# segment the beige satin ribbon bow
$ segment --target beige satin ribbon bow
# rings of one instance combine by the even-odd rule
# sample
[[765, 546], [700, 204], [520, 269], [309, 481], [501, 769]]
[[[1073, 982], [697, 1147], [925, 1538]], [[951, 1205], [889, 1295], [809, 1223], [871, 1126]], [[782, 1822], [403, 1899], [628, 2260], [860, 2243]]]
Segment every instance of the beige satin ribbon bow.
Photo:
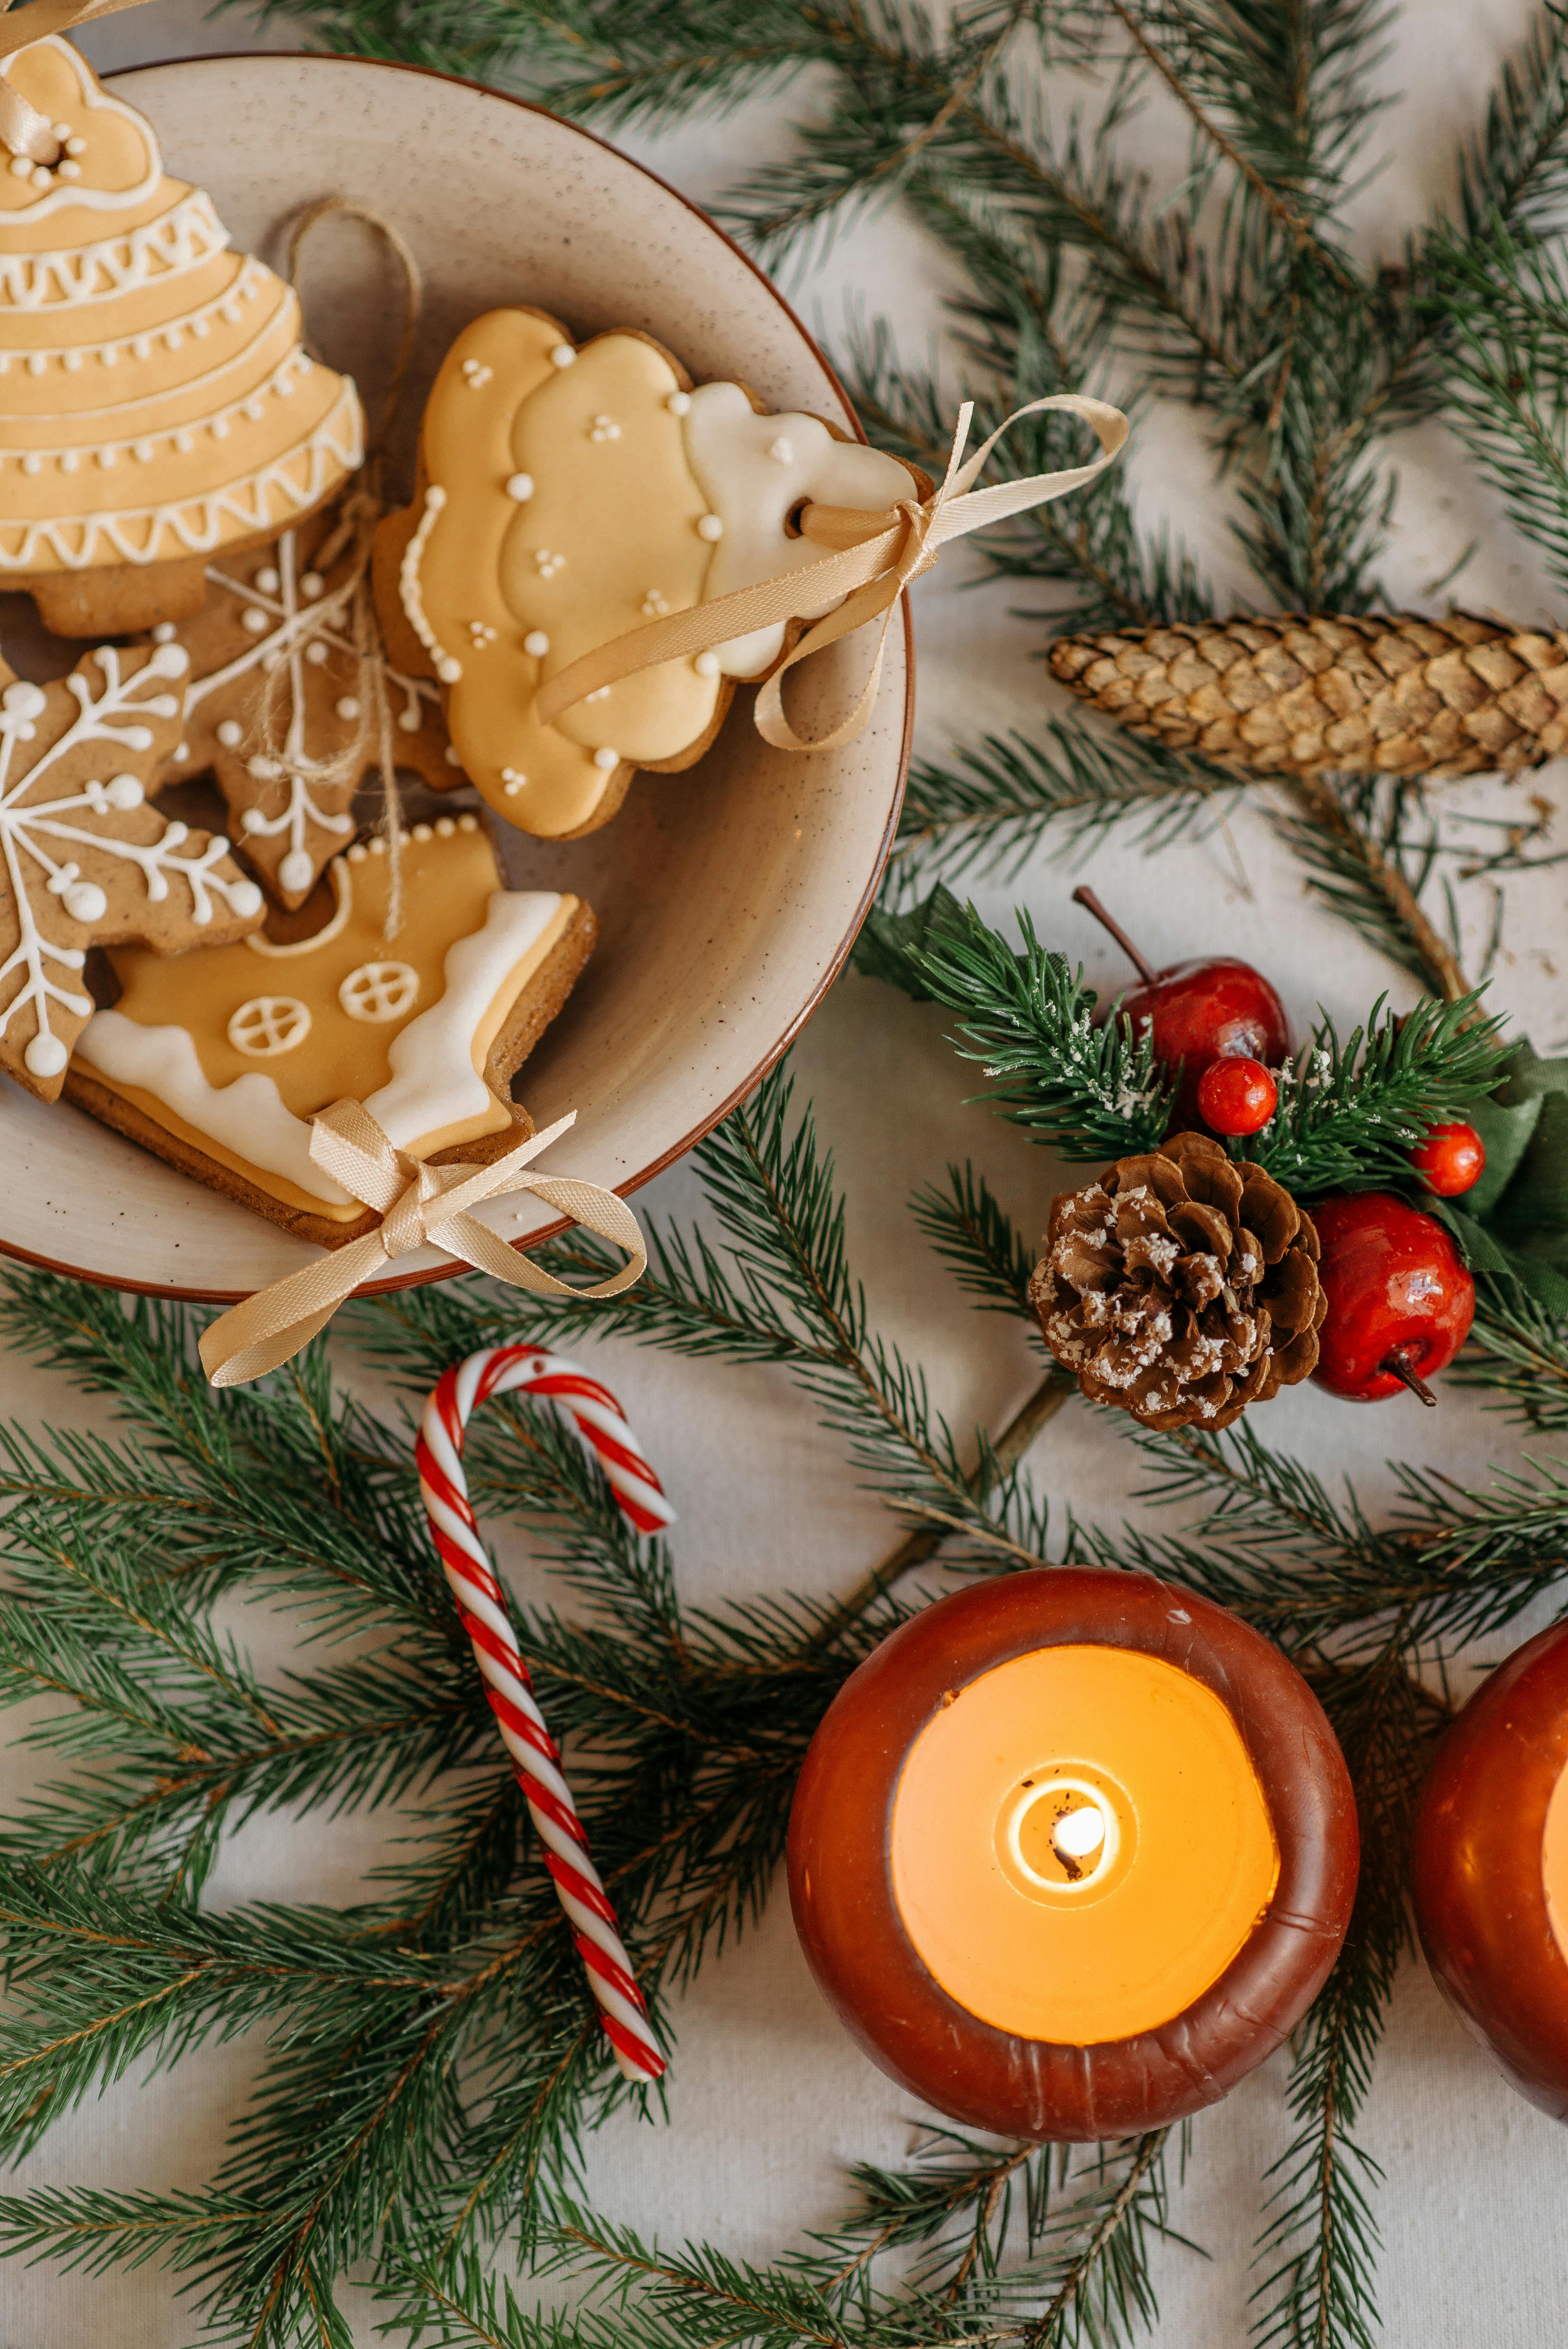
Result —
[[[87, 23], [139, 4], [139, 0], [32, 0], [21, 14], [0, 25], [0, 144], [14, 155], [24, 155], [38, 165], [53, 165], [61, 152], [49, 120], [10, 86], [2, 69], [5, 58], [50, 34], [68, 35]], [[0, 15], [9, 10], [13, 0], [0, 0]]]
[[[356, 1288], [391, 1261], [429, 1244], [511, 1286], [538, 1294], [608, 1298], [632, 1286], [646, 1268], [647, 1256], [637, 1221], [622, 1198], [600, 1185], [571, 1177], [522, 1174], [525, 1165], [574, 1123], [575, 1111], [488, 1165], [427, 1166], [396, 1149], [373, 1116], [357, 1101], [343, 1100], [314, 1117], [310, 1156], [346, 1190], [383, 1216], [377, 1228], [242, 1301], [211, 1325], [200, 1340], [201, 1361], [214, 1388], [249, 1382], [292, 1358], [320, 1330]], [[615, 1275], [594, 1286], [573, 1290], [519, 1252], [466, 1211], [484, 1199], [516, 1190], [530, 1192], [627, 1252], [628, 1261]]]
[[[534, 715], [545, 726], [585, 697], [656, 663], [692, 656], [841, 597], [838, 607], [810, 627], [758, 691], [755, 712], [757, 730], [772, 747], [798, 751], [836, 748], [862, 730], [874, 704], [887, 636], [903, 589], [934, 564], [942, 545], [987, 525], [1051, 502], [1088, 484], [1119, 456], [1130, 429], [1121, 410], [1086, 395], [1060, 394], [1029, 402], [1006, 419], [967, 461], [963, 459], [974, 410], [967, 401], [960, 411], [945, 476], [924, 503], [903, 500], [885, 513], [809, 507], [801, 523], [804, 534], [841, 546], [820, 561], [660, 619], [602, 644], [559, 671], [537, 694]], [[782, 679], [790, 667], [881, 615], [882, 626], [870, 677], [851, 714], [828, 735], [809, 740], [796, 733], [782, 709]], [[1102, 454], [1086, 466], [970, 488], [1002, 436], [1022, 419], [1048, 410], [1077, 414], [1092, 426]]]

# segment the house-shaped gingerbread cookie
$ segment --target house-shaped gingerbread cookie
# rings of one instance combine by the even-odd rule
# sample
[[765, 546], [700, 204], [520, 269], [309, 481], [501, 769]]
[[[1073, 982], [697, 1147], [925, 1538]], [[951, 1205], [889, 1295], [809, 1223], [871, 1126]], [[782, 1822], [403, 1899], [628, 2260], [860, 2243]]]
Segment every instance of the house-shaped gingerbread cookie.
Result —
[[159, 957], [133, 948], [108, 951], [119, 999], [93, 1016], [78, 1039], [66, 1082], [67, 1098], [183, 1171], [304, 1237], [332, 1247], [357, 1237], [377, 1220], [310, 1159], [311, 1115], [346, 1097], [362, 1102], [397, 1148], [417, 1160], [484, 1162], [533, 1129], [507, 1096], [511, 1076], [564, 1001], [595, 940], [595, 916], [575, 895], [504, 888], [490, 843], [473, 814], [417, 826], [403, 849], [400, 927], [386, 936], [392, 877], [383, 841], [356, 843], [327, 868], [335, 905], [325, 925], [303, 938], [251, 937], [233, 947], [186, 955], [172, 986]]

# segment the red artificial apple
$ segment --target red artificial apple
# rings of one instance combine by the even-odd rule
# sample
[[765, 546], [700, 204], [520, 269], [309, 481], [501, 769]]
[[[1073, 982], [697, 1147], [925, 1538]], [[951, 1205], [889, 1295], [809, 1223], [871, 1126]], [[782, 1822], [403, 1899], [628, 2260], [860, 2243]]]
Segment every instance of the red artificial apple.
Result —
[[1208, 1065], [1221, 1058], [1247, 1058], [1268, 1066], [1279, 1066], [1289, 1051], [1289, 1030], [1284, 1009], [1273, 987], [1253, 966], [1232, 957], [1200, 957], [1156, 970], [1087, 887], [1079, 886], [1073, 897], [1098, 919], [1126, 953], [1143, 982], [1125, 994], [1119, 1008], [1139, 1032], [1147, 1021], [1156, 1058], [1171, 1067], [1181, 1065], [1182, 1081], [1171, 1113], [1171, 1131], [1199, 1125], [1198, 1083]]
[[1372, 1192], [1328, 1198], [1311, 1208], [1320, 1244], [1319, 1277], [1327, 1305], [1315, 1380], [1346, 1400], [1377, 1401], [1408, 1388], [1429, 1406], [1436, 1401], [1423, 1381], [1451, 1362], [1469, 1333], [1475, 1310], [1475, 1285], [1443, 1226], [1393, 1195]]
[[1422, 1174], [1432, 1192], [1440, 1196], [1454, 1196], [1469, 1191], [1479, 1180], [1487, 1162], [1484, 1143], [1474, 1127], [1467, 1123], [1458, 1122], [1433, 1125], [1409, 1154], [1412, 1166]]

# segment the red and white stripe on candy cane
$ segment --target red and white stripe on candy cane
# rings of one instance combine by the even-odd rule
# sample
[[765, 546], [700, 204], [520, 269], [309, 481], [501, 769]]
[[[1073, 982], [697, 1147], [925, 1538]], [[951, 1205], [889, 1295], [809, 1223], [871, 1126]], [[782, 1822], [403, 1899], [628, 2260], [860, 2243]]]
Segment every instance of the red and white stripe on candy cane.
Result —
[[612, 1393], [573, 1363], [536, 1349], [516, 1345], [481, 1350], [446, 1372], [428, 1401], [416, 1446], [416, 1461], [431, 1531], [514, 1768], [620, 2068], [628, 2080], [652, 2083], [666, 2070], [609, 1899], [589, 1853], [586, 1836], [511, 1628], [502, 1592], [479, 1534], [461, 1464], [466, 1426], [474, 1408], [497, 1393], [521, 1391], [547, 1398], [562, 1413], [602, 1466], [624, 1514], [640, 1533], [656, 1532], [675, 1516]]

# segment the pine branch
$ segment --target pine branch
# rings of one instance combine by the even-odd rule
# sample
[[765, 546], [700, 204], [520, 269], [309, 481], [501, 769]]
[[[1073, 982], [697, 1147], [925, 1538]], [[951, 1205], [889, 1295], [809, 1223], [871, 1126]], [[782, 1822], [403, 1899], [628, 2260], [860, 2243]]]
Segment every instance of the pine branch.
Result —
[[1124, 733], [1088, 728], [1072, 718], [1047, 721], [1040, 739], [989, 736], [944, 766], [917, 759], [910, 769], [892, 882], [900, 895], [913, 891], [928, 871], [939, 871], [944, 885], [1000, 874], [1010, 880], [1043, 848], [1057, 855], [1075, 855], [1098, 843], [1113, 826], [1130, 823], [1138, 844], [1150, 854], [1184, 836], [1205, 837], [1234, 810], [1239, 790], [1234, 778], [1202, 761], [1165, 753]]
[[1357, 1029], [1342, 1048], [1330, 1019], [1322, 1017], [1281, 1091], [1275, 1116], [1243, 1152], [1304, 1201], [1344, 1186], [1368, 1187], [1380, 1180], [1409, 1183], [1409, 1152], [1431, 1123], [1461, 1115], [1498, 1085], [1507, 1055], [1500, 1045], [1501, 1019], [1480, 1017], [1476, 994], [1447, 1004], [1427, 999], [1403, 1018], [1383, 1015], [1380, 999], [1364, 1030]]
[[1254, 2293], [1258, 2349], [1290, 2349], [1307, 2342], [1318, 2349], [1374, 2349], [1379, 2327], [1373, 2282], [1378, 2234], [1369, 2198], [1383, 2174], [1352, 2134], [1370, 2085], [1374, 2058], [1391, 2002], [1398, 1967], [1411, 1943], [1405, 1886], [1411, 1816], [1442, 1708], [1407, 1676], [1397, 1635], [1383, 1653], [1357, 1671], [1320, 1669], [1312, 1675], [1352, 1772], [1362, 1844], [1361, 1869], [1350, 1927], [1334, 1971], [1296, 2039], [1288, 2099], [1296, 2134], [1269, 2173], [1273, 2183], [1257, 2261], [1267, 2270]]
[[983, 1095], [1062, 1157], [1095, 1160], [1156, 1147], [1164, 1132], [1174, 1087], [1159, 1070], [1147, 1032], [1135, 1040], [1129, 1021], [1114, 1017], [1097, 1026], [1092, 1016], [1097, 998], [1059, 956], [1040, 947], [1026, 911], [1018, 914], [1025, 950], [1018, 954], [969, 906], [961, 909], [944, 889], [906, 916], [872, 916], [871, 946], [857, 957], [858, 965], [963, 1014], [954, 1042], [962, 1058], [981, 1063], [985, 1076], [1002, 1081]]
[[1497, 1398], [1491, 1407], [1508, 1413], [1543, 1434], [1568, 1433], [1568, 1331], [1516, 1284], [1478, 1277], [1478, 1310], [1469, 1346], [1449, 1374], [1460, 1384], [1487, 1391]]

